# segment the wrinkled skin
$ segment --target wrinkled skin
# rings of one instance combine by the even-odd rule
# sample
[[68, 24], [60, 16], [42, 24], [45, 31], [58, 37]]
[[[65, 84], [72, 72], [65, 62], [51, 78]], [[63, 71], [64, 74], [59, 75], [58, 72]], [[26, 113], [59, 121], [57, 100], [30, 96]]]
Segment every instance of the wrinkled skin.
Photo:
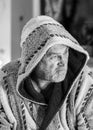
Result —
[[59, 45], [55, 45], [50, 48], [39, 63], [35, 69], [36, 77], [39, 79], [48, 81], [53, 82], [58, 82], [63, 81], [66, 75], [67, 72], [68, 60], [69, 51], [68, 53], [68, 47], [63, 45], [57, 44]]

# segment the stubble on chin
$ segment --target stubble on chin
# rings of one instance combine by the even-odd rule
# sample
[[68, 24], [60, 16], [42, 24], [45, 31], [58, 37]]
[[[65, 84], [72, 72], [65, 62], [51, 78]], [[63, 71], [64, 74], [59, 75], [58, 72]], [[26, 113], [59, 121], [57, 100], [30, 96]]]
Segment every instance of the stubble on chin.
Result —
[[54, 74], [51, 79], [53, 83], [54, 82], [60, 82], [64, 80], [66, 75], [63, 71], [62, 74], [60, 71], [58, 74], [58, 72]]

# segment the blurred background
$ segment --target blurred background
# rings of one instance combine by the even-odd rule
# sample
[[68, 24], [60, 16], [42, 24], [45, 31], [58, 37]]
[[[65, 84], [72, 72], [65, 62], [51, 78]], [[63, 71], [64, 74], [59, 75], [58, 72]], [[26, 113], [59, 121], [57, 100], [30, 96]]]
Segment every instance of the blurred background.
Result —
[[93, 0], [0, 0], [0, 68], [5, 64], [12, 60], [14, 60], [20, 57], [21, 51], [20, 44], [20, 40], [21, 32], [23, 27], [30, 18], [40, 15], [48, 15], [52, 17], [64, 25], [64, 26], [79, 42], [89, 53], [90, 57], [88, 64], [91, 67], [93, 67]]

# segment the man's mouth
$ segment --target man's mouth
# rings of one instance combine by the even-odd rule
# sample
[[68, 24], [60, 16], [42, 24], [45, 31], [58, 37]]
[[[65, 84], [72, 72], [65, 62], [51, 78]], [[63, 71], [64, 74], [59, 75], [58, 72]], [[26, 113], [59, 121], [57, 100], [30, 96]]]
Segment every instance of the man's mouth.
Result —
[[58, 74], [56, 75], [60, 74], [63, 74], [64, 72], [64, 70], [62, 69], [56, 69], [54, 75]]
[[58, 68], [57, 67], [56, 72], [60, 72], [64, 71], [64, 68]]

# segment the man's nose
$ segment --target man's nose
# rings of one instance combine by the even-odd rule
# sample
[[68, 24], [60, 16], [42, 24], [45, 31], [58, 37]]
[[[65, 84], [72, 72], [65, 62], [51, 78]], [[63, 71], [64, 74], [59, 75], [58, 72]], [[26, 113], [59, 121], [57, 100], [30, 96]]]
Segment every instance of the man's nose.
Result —
[[60, 55], [58, 58], [58, 64], [56, 65], [60, 66], [64, 66], [64, 62], [62, 57]]
[[64, 65], [64, 64], [61, 60], [60, 63], [59, 61], [57, 65], [61, 67], [65, 66]]

